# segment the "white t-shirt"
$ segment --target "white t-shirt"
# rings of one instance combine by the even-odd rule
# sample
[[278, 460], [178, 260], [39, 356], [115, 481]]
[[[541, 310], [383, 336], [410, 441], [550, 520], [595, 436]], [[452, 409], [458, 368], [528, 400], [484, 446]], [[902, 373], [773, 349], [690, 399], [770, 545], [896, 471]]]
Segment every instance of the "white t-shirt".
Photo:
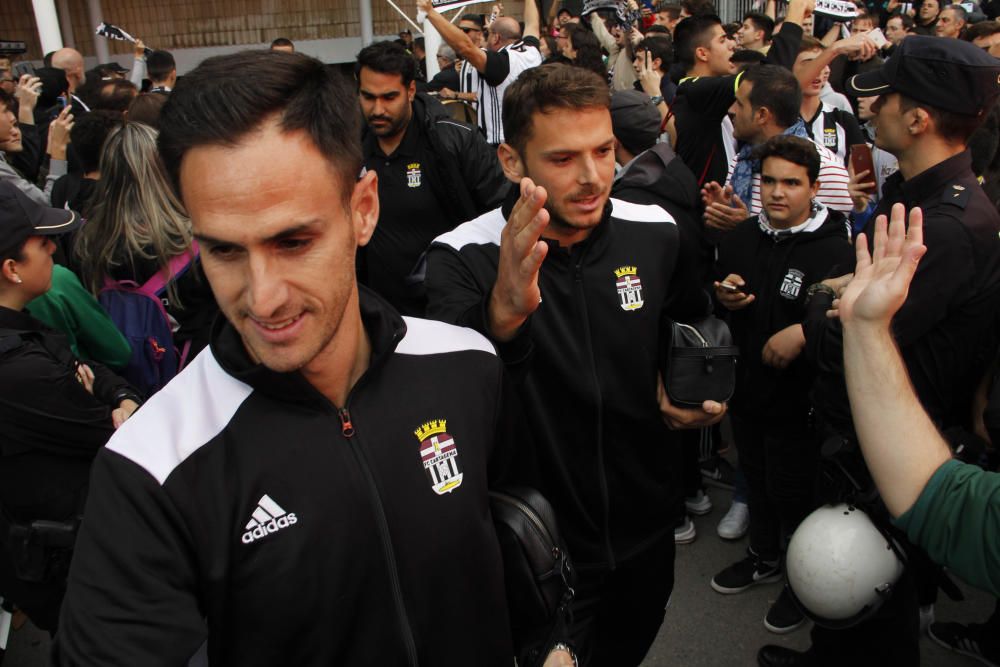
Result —
[[[847, 188], [849, 177], [848, 173], [841, 160], [829, 150], [814, 141], [810, 140], [819, 152], [821, 162], [819, 175], [820, 187], [816, 199], [828, 207], [848, 214], [854, 207]], [[752, 174], [752, 202], [743, 202], [749, 205], [751, 215], [757, 215], [762, 209], [760, 190], [760, 172]], [[736, 155], [730, 160], [727, 176], [726, 183], [731, 184], [732, 176], [737, 160]]]

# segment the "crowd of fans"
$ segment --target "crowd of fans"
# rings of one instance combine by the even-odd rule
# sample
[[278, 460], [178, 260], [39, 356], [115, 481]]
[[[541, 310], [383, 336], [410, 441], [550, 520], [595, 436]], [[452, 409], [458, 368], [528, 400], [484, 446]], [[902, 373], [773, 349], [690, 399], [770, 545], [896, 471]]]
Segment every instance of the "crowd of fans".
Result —
[[[762, 646], [760, 665], [919, 664], [919, 635], [1000, 666], [1000, 607], [986, 623], [934, 622], [937, 590], [953, 590], [945, 568], [996, 595], [998, 522], [995, 439], [1000, 433], [1000, 191], [1000, 2], [856, 2], [843, 16], [815, 11], [813, 0], [767, 1], [735, 23], [724, 24], [710, 0], [651, 6], [631, 0], [587, 0], [582, 15], [554, 2], [547, 17], [529, 0], [522, 16], [464, 13], [453, 23], [426, 0], [416, 6], [443, 39], [437, 54], [407, 30], [358, 52], [351, 82], [279, 38], [265, 51], [214, 58], [180, 77], [172, 54], [136, 43], [132, 73], [113, 62], [85, 71], [81, 53], [63, 48], [26, 73], [0, 62], [0, 597], [56, 637], [55, 661], [136, 664], [195, 656], [264, 664], [282, 654], [348, 664], [376, 644], [387, 663], [461, 664], [429, 647], [425, 603], [468, 630], [462, 645], [476, 664], [509, 664], [509, 653], [552, 664], [638, 665], [658, 632], [672, 588], [675, 549], [697, 538], [691, 516], [712, 510], [706, 484], [733, 490], [732, 503], [717, 529], [724, 540], [748, 539], [747, 556], [713, 576], [709, 586], [723, 596], [786, 580], [789, 542], [804, 519], [826, 502], [861, 507], [903, 565], [900, 576], [837, 619], [809, 607], [807, 584], [787, 582], [762, 622], [778, 635], [815, 620], [808, 652]], [[577, 572], [569, 610], [528, 654], [517, 621], [508, 629], [490, 534], [479, 527], [486, 490], [502, 482], [534, 486], [550, 501]], [[390, 464], [393, 447], [334, 459], [302, 452], [325, 425], [348, 442], [385, 437], [419, 407], [440, 403], [453, 412], [423, 415], [409, 429], [438, 463], [423, 465], [437, 495], [455, 502], [445, 514], [483, 553], [431, 586], [482, 586], [482, 608], [466, 619], [451, 594], [436, 601], [416, 583], [431, 557], [451, 565], [464, 557], [449, 538], [420, 540], [414, 516], [441, 511]], [[271, 649], [257, 655], [240, 645], [256, 607], [272, 601], [229, 595], [268, 570], [316, 579], [317, 588], [298, 610], [336, 627], [347, 619], [323, 594], [350, 610], [369, 585], [394, 603], [398, 628], [370, 630], [384, 608], [359, 603], [354, 624], [368, 629], [289, 648], [301, 630], [290, 616]], [[740, 355], [733, 398], [690, 405], [673, 399], [668, 379], [672, 324], [724, 319]], [[265, 473], [264, 436], [310, 465], [363, 470], [372, 493], [329, 537], [318, 528], [327, 501], [353, 508], [356, 477], [335, 494], [291, 495], [304, 472]], [[362, 533], [366, 516], [381, 547], [390, 576], [346, 566], [327, 577], [317, 552], [337, 561], [334, 541]], [[296, 550], [279, 566], [273, 544], [298, 521]], [[203, 521], [187, 493], [219, 502]], [[282, 419], [302, 424], [299, 437], [281, 434]], [[474, 355], [497, 354], [504, 373]]]

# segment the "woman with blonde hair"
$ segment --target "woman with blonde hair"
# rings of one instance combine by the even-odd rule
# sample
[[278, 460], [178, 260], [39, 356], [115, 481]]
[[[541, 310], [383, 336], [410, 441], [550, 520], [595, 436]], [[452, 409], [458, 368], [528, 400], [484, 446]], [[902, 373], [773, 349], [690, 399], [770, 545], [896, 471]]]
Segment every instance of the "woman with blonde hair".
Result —
[[99, 295], [115, 285], [132, 285], [137, 288], [161, 280], [164, 289], [153, 290], [160, 294], [173, 329], [173, 344], [180, 350], [196, 352], [205, 346], [212, 320], [218, 309], [206, 280], [202, 276], [188, 216], [169, 183], [156, 148], [157, 131], [146, 124], [129, 122], [109, 135], [103, 147], [100, 163], [101, 178], [96, 184], [90, 218], [77, 235], [75, 249], [83, 282], [90, 291]]

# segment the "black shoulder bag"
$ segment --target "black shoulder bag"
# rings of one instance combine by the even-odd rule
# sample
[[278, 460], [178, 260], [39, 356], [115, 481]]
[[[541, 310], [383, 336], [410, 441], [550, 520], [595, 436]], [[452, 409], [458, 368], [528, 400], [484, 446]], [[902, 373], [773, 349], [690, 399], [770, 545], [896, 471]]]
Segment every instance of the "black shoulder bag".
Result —
[[676, 322], [672, 323], [672, 336], [667, 367], [663, 374], [665, 389], [672, 403], [683, 406], [701, 406], [706, 399], [722, 403], [729, 400], [734, 393], [736, 380], [736, 361], [740, 351], [733, 343], [731, 334], [725, 322], [713, 316], [688, 324]]
[[553, 644], [568, 640], [570, 620], [569, 606], [574, 594], [575, 571], [559, 532], [552, 507], [538, 491], [526, 488], [507, 488], [490, 492], [490, 505], [504, 563], [505, 586], [515, 646], [518, 653], [518, 665], [527, 666], [542, 665]]

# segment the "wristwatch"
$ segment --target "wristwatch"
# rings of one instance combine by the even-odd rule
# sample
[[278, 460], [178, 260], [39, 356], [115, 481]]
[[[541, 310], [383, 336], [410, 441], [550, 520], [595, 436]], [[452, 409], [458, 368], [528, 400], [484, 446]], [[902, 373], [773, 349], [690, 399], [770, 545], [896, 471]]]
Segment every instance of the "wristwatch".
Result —
[[664, 101], [664, 100], [663, 96], [659, 95], [655, 95], [657, 96], [652, 96], [650, 99], [653, 105], [655, 106], [659, 104]]
[[575, 653], [570, 646], [562, 642], [556, 642], [552, 647], [550, 653], [561, 650], [567, 652], [571, 657], [574, 667], [578, 667], [579, 665], [578, 659]]
[[821, 282], [817, 282], [808, 287], [806, 294], [806, 306], [810, 303], [814, 296], [818, 293], [828, 294], [831, 299], [835, 299], [837, 295], [835, 290], [831, 287]]

